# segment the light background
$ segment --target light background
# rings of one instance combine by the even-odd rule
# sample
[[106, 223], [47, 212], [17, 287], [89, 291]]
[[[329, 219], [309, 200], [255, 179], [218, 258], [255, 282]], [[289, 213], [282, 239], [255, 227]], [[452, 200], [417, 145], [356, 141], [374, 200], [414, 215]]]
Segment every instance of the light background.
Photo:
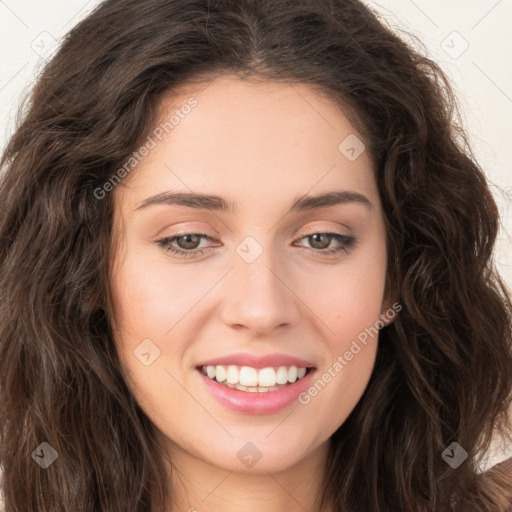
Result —
[[[512, 130], [509, 123], [512, 118], [512, 37], [509, 31], [512, 20], [512, 0], [384, 0], [377, 2], [367, 0], [367, 4], [375, 9], [399, 32], [404, 30], [417, 36], [426, 47], [426, 53], [440, 64], [451, 80], [458, 97], [464, 124], [467, 128], [476, 157], [488, 177], [502, 216], [502, 226], [495, 254], [496, 263], [508, 286], [512, 288]], [[29, 0], [0, 0], [0, 46], [1, 58], [0, 81], [0, 150], [4, 147], [14, 128], [14, 121], [18, 104], [41, 69], [42, 65], [68, 30], [99, 4], [98, 0], [55, 0], [40, 2]], [[488, 467], [512, 455], [512, 446], [501, 448], [497, 443], [495, 449], [489, 454]]]

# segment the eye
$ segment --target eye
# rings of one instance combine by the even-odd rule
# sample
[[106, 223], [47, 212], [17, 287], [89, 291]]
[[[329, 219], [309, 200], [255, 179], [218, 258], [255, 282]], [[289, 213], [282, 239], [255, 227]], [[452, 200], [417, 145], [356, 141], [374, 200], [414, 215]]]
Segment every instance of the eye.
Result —
[[[335, 254], [341, 252], [349, 252], [353, 247], [357, 241], [355, 237], [351, 235], [347, 235], [339, 233], [322, 232], [316, 231], [312, 231], [302, 236], [299, 240], [305, 239], [308, 240], [311, 246], [311, 250], [319, 252], [323, 255]], [[329, 247], [334, 239], [339, 244], [334, 247], [329, 248]]]
[[[355, 236], [337, 233], [323, 232], [308, 232], [296, 240], [301, 240], [305, 239], [310, 240], [311, 247], [305, 247], [305, 249], [324, 255], [328, 255], [343, 252], [348, 252], [355, 244], [357, 240]], [[201, 255], [212, 250], [212, 247], [207, 247], [199, 248], [202, 239], [212, 240], [208, 235], [200, 233], [185, 233], [178, 236], [171, 237], [167, 237], [157, 240], [155, 243], [166, 251], [186, 258]], [[337, 241], [337, 246], [328, 248], [333, 240]]]
[[[181, 235], [173, 237], [167, 237], [156, 241], [156, 243], [166, 251], [186, 257], [194, 256], [198, 254], [202, 254], [206, 251], [212, 250], [209, 248], [198, 249], [198, 243], [202, 238], [211, 239], [208, 235], [199, 233], [186, 233]], [[173, 245], [176, 241], [178, 248]]]

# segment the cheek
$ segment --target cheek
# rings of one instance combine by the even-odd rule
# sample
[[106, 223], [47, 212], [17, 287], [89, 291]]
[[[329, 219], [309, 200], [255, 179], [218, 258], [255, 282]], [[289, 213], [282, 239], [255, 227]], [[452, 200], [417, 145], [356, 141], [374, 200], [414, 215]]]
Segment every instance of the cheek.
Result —
[[138, 252], [134, 251], [128, 254], [121, 268], [113, 276], [113, 289], [116, 317], [124, 328], [147, 337], [153, 336], [160, 340], [186, 312], [191, 309], [191, 305], [200, 298], [200, 290], [194, 291], [195, 287], [185, 272], [169, 272], [169, 266], [162, 258], [156, 259], [152, 254], [145, 257], [142, 251]]
[[[326, 422], [325, 432], [342, 424], [359, 401], [366, 388], [374, 367], [378, 344], [378, 322], [382, 309], [382, 303], [385, 285], [386, 263], [385, 244], [381, 243], [360, 250], [358, 257], [347, 258], [346, 262], [331, 268], [330, 274], [315, 275], [309, 278], [309, 294], [304, 287], [303, 293], [307, 293], [307, 303], [317, 315], [316, 331], [323, 333], [328, 356], [323, 361], [311, 397], [305, 396], [305, 402], [310, 398], [312, 403], [317, 399], [317, 407], [321, 404], [329, 404], [330, 415]], [[317, 293], [322, 288], [323, 294]]]
[[[178, 343], [180, 339], [186, 340], [186, 332], [180, 331], [182, 324], [172, 328], [187, 311], [183, 296], [187, 294], [187, 279], [177, 271], [172, 273], [153, 257], [134, 250], [127, 254], [122, 264], [112, 275], [112, 288], [116, 319], [119, 327], [114, 337], [126, 380], [138, 403], [155, 423], [172, 424], [172, 418], [164, 416], [162, 412], [187, 402], [188, 396], [183, 389], [171, 375], [177, 375], [175, 366], [186, 347], [186, 341]], [[149, 365], [144, 364], [142, 353], [149, 352]], [[173, 343], [165, 343], [172, 337]], [[165, 336], [172, 329], [172, 333]]]
[[384, 278], [379, 276], [374, 279], [367, 276], [353, 277], [347, 282], [343, 283], [342, 290], [332, 303], [332, 330], [336, 333], [337, 345], [338, 350], [347, 350], [352, 340], [359, 339], [365, 340], [364, 333], [376, 325], [381, 312], [384, 287]]
[[306, 282], [298, 288], [304, 300], [315, 314], [318, 320], [318, 326], [323, 332], [327, 332], [334, 348], [341, 350], [367, 328], [373, 327], [378, 320], [381, 313], [385, 286], [386, 268], [386, 253], [381, 246], [373, 248], [365, 249], [359, 253], [336, 265], [317, 273], [309, 273]]

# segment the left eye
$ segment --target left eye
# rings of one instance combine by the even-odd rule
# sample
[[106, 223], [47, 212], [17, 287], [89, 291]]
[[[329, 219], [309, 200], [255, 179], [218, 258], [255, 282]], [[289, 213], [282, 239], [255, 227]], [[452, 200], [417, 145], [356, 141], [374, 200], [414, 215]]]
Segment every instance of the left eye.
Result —
[[[207, 235], [195, 233], [191, 233], [169, 238], [165, 238], [156, 242], [165, 249], [171, 252], [197, 252], [205, 249], [197, 249], [198, 243], [201, 238], [210, 239]], [[180, 242], [178, 244], [178, 250], [172, 245], [174, 241]]]
[[[188, 233], [179, 236], [171, 237], [167, 237], [156, 241], [157, 245], [169, 252], [186, 257], [194, 256], [213, 249], [210, 247], [198, 249], [198, 245], [202, 238], [212, 240], [208, 235], [197, 233]], [[314, 240], [313, 244], [321, 246], [317, 247], [305, 248], [323, 254], [328, 254], [337, 253], [342, 251], [347, 252], [352, 248], [356, 241], [356, 237], [337, 233], [318, 232], [314, 233], [310, 233], [296, 240], [309, 239]], [[328, 248], [332, 240], [338, 241], [339, 245], [333, 248]], [[178, 249], [174, 244], [178, 244]], [[324, 241], [328, 241], [327, 245]]]

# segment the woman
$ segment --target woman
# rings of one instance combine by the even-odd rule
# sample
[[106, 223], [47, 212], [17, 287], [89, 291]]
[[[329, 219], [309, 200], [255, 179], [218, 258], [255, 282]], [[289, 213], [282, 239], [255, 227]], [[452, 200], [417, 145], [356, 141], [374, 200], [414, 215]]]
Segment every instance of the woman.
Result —
[[498, 212], [481, 169], [469, 155], [463, 131], [454, 124], [455, 100], [440, 68], [395, 37], [359, 0], [106, 1], [72, 31], [38, 80], [29, 107], [2, 159], [0, 242], [0, 352], [3, 489], [6, 511], [216, 511], [247, 510], [373, 511], [511, 511], [512, 460], [481, 474], [480, 463], [494, 435], [509, 436], [512, 390], [511, 299], [491, 260], [498, 227]]

